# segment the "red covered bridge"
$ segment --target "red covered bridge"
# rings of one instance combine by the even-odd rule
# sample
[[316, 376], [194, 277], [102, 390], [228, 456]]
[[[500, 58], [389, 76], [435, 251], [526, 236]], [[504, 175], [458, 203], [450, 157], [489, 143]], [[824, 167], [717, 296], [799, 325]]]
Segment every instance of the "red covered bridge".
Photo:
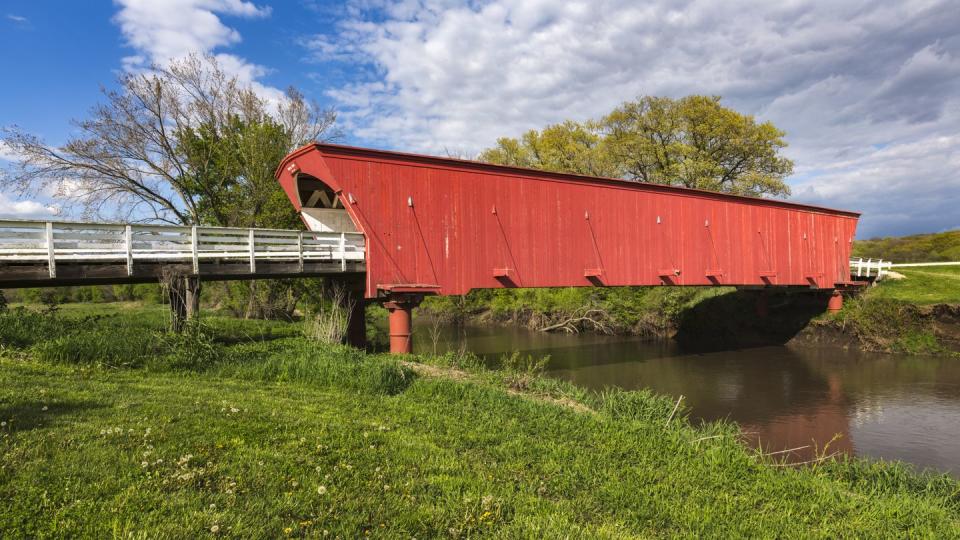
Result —
[[600, 286], [709, 285], [835, 288], [850, 283], [849, 256], [859, 214], [775, 200], [745, 197], [688, 189], [484, 164], [477, 162], [314, 143], [290, 153], [277, 168], [276, 176], [310, 231], [363, 233], [366, 246], [365, 297], [381, 299], [390, 311], [391, 350], [398, 352], [410, 351], [410, 311], [426, 294], [459, 295], [476, 288]]

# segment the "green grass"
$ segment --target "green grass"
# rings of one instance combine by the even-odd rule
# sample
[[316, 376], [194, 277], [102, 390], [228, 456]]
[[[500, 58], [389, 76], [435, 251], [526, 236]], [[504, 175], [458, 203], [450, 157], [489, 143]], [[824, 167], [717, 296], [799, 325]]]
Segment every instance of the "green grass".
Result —
[[[456, 377], [419, 376], [393, 358], [307, 342], [297, 324], [248, 322], [209, 317], [198, 335], [186, 338], [214, 348], [209, 357], [185, 370], [165, 361], [183, 345], [168, 342], [137, 364], [38, 358], [45, 330], [13, 347], [7, 335], [21, 335], [10, 320], [0, 327], [0, 498], [0, 529], [5, 537], [365, 537], [591, 537], [604, 538], [681, 536], [732, 537], [955, 537], [960, 535], [960, 484], [946, 477], [919, 475], [899, 464], [844, 461], [809, 467], [776, 467], [737, 442], [733, 425], [692, 426], [681, 417], [670, 418], [674, 399], [641, 392], [591, 393], [536, 375], [536, 361], [514, 359], [509, 373], [484, 371], [475, 360], [454, 355], [420, 360]], [[48, 329], [78, 336], [121, 328], [126, 340], [154, 341], [165, 320], [159, 311], [89, 314], [78, 310], [55, 317]]]
[[844, 331], [857, 339], [861, 348], [874, 351], [914, 354], [951, 355], [949, 347], [940, 340], [934, 321], [915, 304], [899, 300], [868, 295], [848, 300], [842, 311], [835, 315], [828, 314], [823, 317], [828, 321], [839, 325]]
[[942, 266], [940, 267], [897, 268], [896, 271], [904, 275], [907, 279], [897, 280], [882, 280], [877, 286], [870, 289], [869, 296], [873, 297], [893, 299], [923, 305], [943, 303], [954, 304], [960, 304], [960, 266]]

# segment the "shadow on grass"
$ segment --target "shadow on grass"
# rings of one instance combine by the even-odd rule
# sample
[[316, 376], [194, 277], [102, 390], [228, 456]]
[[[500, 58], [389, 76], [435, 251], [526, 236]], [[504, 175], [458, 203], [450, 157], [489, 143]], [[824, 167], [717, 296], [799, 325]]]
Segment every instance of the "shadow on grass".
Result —
[[56, 418], [62, 416], [70, 415], [79, 412], [106, 407], [102, 403], [91, 401], [73, 401], [50, 403], [39, 401], [29, 401], [11, 404], [0, 404], [0, 421], [7, 423], [0, 430], [10, 432], [27, 431], [43, 427]]

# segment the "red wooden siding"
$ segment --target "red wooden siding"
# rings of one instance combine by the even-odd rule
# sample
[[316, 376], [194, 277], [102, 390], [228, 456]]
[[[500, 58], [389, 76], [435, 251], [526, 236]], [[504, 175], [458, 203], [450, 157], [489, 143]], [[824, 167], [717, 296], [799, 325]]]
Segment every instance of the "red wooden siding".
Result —
[[297, 175], [308, 175], [323, 182], [339, 194], [358, 229], [366, 235], [368, 296], [376, 296], [384, 286], [403, 284], [437, 285], [441, 294], [462, 294], [474, 288], [621, 285], [757, 285], [830, 287], [849, 280], [848, 260], [859, 214], [783, 202], [613, 180], [550, 173], [437, 158], [330, 145], [311, 145], [291, 153], [277, 170], [277, 176], [298, 211]]

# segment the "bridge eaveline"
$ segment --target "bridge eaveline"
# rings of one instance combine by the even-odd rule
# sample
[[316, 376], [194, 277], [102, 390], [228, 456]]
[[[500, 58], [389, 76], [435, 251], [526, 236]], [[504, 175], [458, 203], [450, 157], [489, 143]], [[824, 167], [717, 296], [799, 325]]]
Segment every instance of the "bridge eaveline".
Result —
[[0, 287], [42, 286], [147, 281], [169, 271], [204, 280], [360, 275], [365, 299], [382, 303], [390, 312], [391, 352], [412, 351], [411, 312], [426, 295], [457, 295], [484, 288], [600, 286], [731, 286], [762, 289], [791, 287], [833, 292], [830, 307], [837, 310], [843, 299], [837, 291], [858, 284], [851, 276], [850, 254], [859, 213], [783, 201], [486, 164], [470, 161], [314, 143], [290, 153], [276, 169], [276, 177], [310, 232], [141, 225], [108, 225], [8, 221], [0, 224]]

